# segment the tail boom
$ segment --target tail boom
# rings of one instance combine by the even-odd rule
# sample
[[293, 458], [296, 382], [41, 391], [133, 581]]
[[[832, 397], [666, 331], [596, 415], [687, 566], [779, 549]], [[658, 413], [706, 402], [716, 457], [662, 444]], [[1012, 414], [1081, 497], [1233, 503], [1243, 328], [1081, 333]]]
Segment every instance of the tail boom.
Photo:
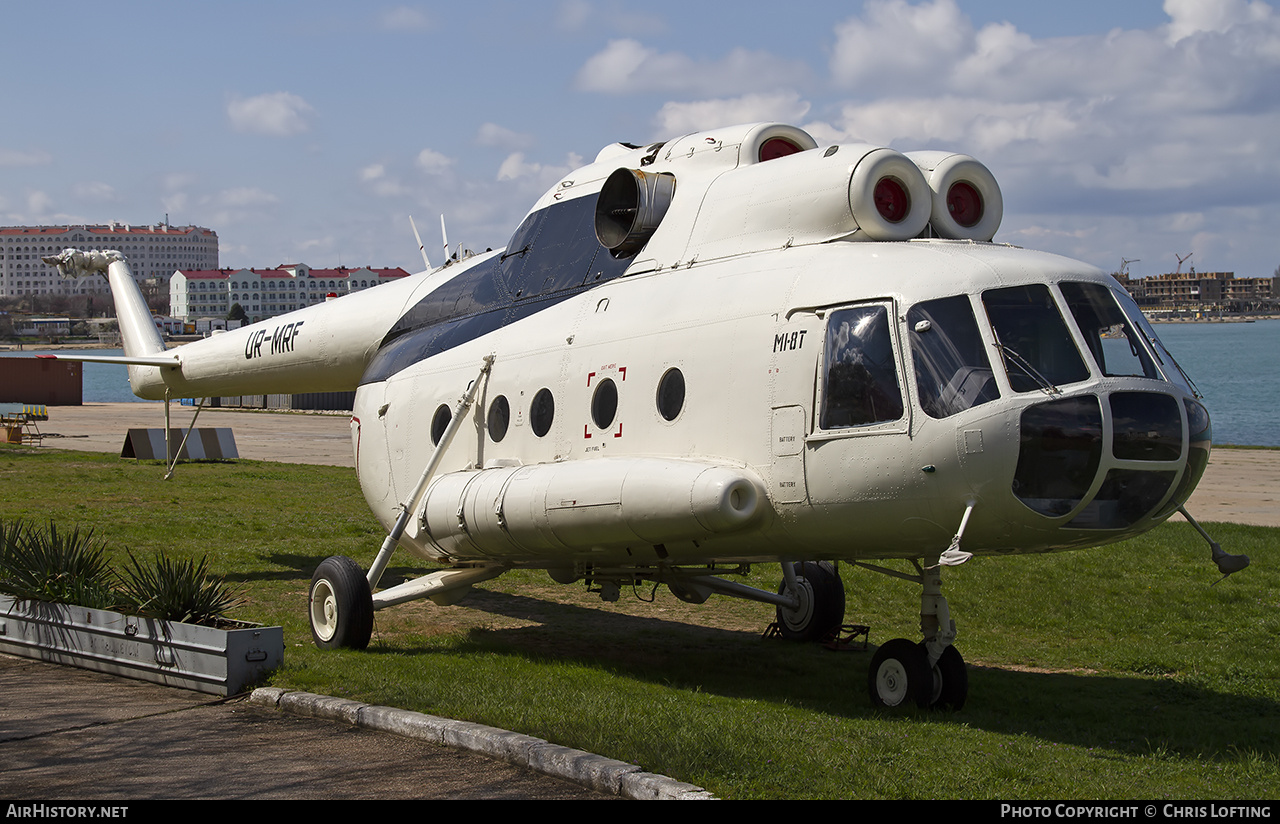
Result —
[[412, 278], [355, 293], [167, 350], [125, 258], [117, 252], [82, 252], [69, 249], [47, 261], [66, 276], [105, 271], [115, 300], [124, 353], [123, 358], [81, 356], [74, 359], [128, 363], [131, 389], [140, 398], [158, 400], [168, 397], [189, 397], [354, 390], [416, 281]]

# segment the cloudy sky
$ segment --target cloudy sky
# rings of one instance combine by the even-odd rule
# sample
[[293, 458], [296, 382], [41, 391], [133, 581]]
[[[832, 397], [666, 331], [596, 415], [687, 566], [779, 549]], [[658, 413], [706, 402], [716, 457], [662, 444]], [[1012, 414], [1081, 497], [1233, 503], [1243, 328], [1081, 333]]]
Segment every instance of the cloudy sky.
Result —
[[501, 246], [539, 193], [611, 141], [645, 142], [735, 123], [774, 119], [805, 127], [820, 143], [873, 142], [902, 150], [951, 149], [974, 155], [994, 170], [1005, 195], [1005, 220], [996, 240], [1067, 254], [1112, 271], [1127, 257], [1136, 277], [1175, 270], [1180, 254], [1199, 270], [1268, 277], [1280, 264], [1280, 10], [1261, 0], [1083, 0], [1061, 3], [986, 0], [698, 2], [587, 0], [360, 3], [331, 0], [195, 3], [6, 2], [0, 68], [5, 104], [0, 131], [0, 225], [106, 222], [197, 224], [218, 231], [223, 265], [266, 267], [285, 263], [422, 267], [407, 217], [412, 213], [438, 264], [439, 214], [446, 214], [450, 239], [477, 249]]

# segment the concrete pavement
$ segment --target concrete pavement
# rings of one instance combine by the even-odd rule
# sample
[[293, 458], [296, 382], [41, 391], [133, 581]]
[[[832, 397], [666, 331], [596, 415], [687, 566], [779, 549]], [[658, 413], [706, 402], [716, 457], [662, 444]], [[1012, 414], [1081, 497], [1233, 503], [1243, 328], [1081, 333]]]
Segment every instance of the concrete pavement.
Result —
[[13, 801], [189, 799], [617, 799], [618, 793], [607, 793], [455, 747], [324, 718], [279, 711], [272, 706], [279, 691], [262, 691], [261, 697], [220, 700], [208, 695], [0, 654], [0, 796]]

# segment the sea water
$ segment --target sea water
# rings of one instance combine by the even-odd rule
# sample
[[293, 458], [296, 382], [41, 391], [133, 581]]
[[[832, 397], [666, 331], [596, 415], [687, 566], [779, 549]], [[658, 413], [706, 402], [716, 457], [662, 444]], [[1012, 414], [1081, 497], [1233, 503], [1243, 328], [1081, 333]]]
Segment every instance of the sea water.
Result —
[[[1201, 392], [1212, 419], [1214, 442], [1224, 444], [1280, 446], [1280, 319], [1253, 322], [1165, 323], [1153, 326], [1157, 334]], [[140, 400], [130, 392], [126, 368], [122, 365], [85, 363], [83, 373], [83, 401], [88, 402], [131, 402]], [[58, 352], [4, 352], [4, 356], [32, 356]], [[121, 350], [91, 350], [83, 353], [94, 355], [121, 354]]]
[[1221, 444], [1280, 446], [1280, 319], [1260, 319], [1255, 322], [1166, 323], [1154, 325], [1156, 333], [1201, 392], [1212, 420], [1213, 442]]

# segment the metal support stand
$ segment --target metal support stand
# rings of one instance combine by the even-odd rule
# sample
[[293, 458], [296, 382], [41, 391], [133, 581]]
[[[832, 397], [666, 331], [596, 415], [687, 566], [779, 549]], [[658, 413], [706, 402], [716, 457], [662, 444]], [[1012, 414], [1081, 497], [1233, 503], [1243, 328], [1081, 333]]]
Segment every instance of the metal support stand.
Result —
[[205, 398], [201, 398], [192, 420], [185, 433], [176, 451], [171, 451], [170, 440], [169, 417], [169, 397], [168, 390], [166, 390], [165, 410], [166, 414], [165, 426], [166, 454], [167, 471], [163, 479], [168, 480], [173, 477], [178, 457], [184, 449], [206, 400]]

